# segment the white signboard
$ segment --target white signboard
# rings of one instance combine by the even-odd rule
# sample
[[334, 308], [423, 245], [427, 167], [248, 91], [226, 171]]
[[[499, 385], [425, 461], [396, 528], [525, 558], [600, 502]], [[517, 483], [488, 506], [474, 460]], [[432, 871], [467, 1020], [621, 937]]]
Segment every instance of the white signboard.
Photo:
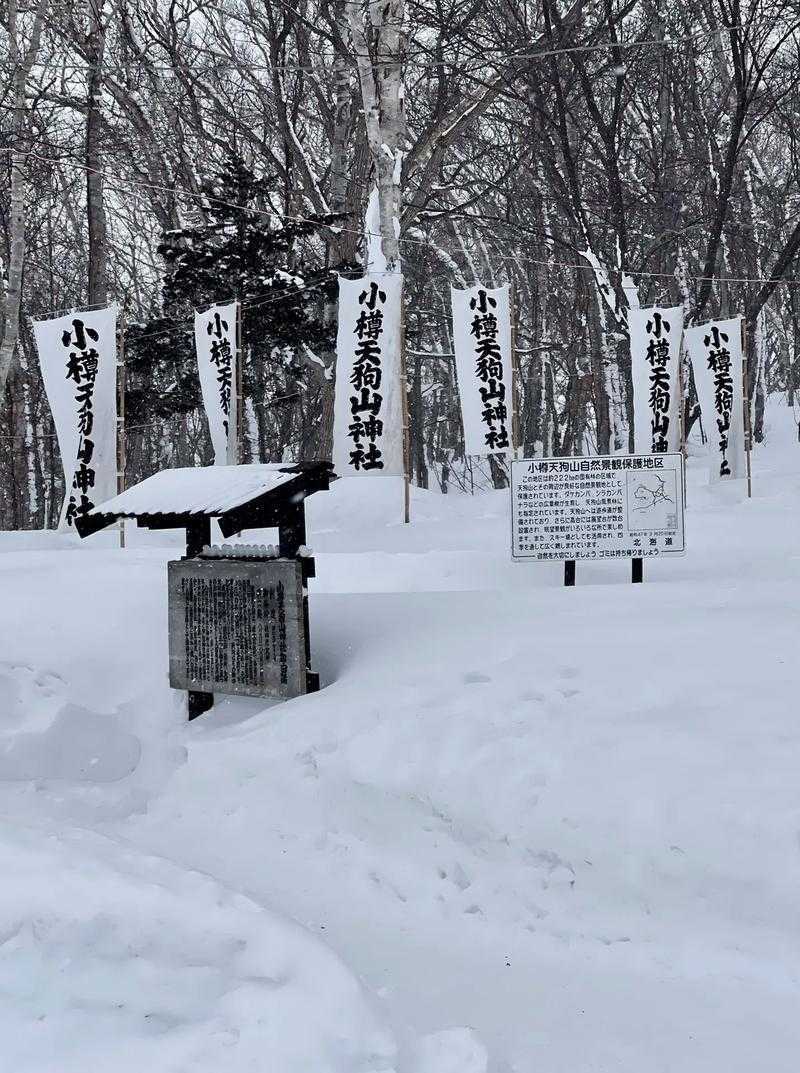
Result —
[[648, 557], [683, 553], [685, 549], [684, 530], [684, 462], [680, 453], [532, 459], [512, 462], [512, 555], [515, 559], [556, 560], [599, 560]]
[[710, 481], [746, 477], [742, 338], [741, 317], [731, 319], [711, 322], [687, 329], [685, 334], [687, 350], [691, 359], [695, 383], [705, 431], [708, 438], [710, 459]]
[[629, 310], [630, 347], [633, 395], [635, 451], [639, 454], [679, 451], [681, 447], [681, 409], [679, 367], [683, 319], [683, 309], [679, 306], [672, 308], [653, 307]]
[[513, 407], [510, 303], [508, 286], [492, 289], [478, 285], [464, 290], [451, 288], [454, 349], [466, 455], [510, 454], [512, 448], [512, 417]]
[[404, 474], [402, 387], [400, 370], [402, 275], [395, 273], [369, 275], [357, 280], [339, 279], [339, 296], [336, 375], [334, 413], [334, 467], [338, 476], [355, 475], [395, 476]]
[[215, 306], [200, 312], [195, 311], [195, 338], [202, 397], [207, 417], [216, 465], [237, 464], [237, 388], [236, 379], [238, 358], [237, 335], [237, 302]]
[[66, 491], [59, 528], [73, 530], [75, 517], [85, 515], [96, 505], [113, 497], [117, 492], [117, 376], [116, 305], [97, 310], [78, 311], [59, 317], [33, 323], [42, 376], [56, 429], [64, 473]]

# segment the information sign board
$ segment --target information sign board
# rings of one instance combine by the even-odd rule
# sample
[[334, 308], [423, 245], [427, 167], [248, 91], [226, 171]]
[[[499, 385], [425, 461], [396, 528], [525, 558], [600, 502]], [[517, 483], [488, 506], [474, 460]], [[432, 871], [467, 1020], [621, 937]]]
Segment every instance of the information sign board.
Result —
[[525, 459], [512, 462], [512, 556], [517, 560], [605, 560], [682, 554], [685, 550], [684, 521], [684, 460], [680, 453]]
[[245, 561], [196, 558], [169, 562], [170, 683], [172, 687], [202, 692], [277, 697], [293, 697], [307, 692], [307, 664], [301, 563], [296, 560]]

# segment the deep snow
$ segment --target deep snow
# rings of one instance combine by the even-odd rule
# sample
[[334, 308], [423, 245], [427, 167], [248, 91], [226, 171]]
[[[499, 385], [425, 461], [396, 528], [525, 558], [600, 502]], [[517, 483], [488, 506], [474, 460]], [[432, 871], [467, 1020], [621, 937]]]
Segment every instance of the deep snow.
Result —
[[82, 544], [55, 534], [0, 534], [0, 854], [6, 879], [0, 892], [0, 1071], [44, 1073], [89, 1069], [293, 1073], [703, 1073], [794, 1073], [800, 1051], [800, 779], [798, 638], [800, 634], [800, 447], [790, 413], [777, 403], [770, 411], [768, 443], [756, 453], [753, 500], [740, 483], [709, 488], [700, 458], [689, 463], [686, 558], [645, 564], [646, 584], [631, 587], [626, 563], [578, 565], [578, 587], [564, 590], [558, 564], [511, 563], [507, 492], [468, 497], [415, 492], [412, 526], [401, 525], [402, 493], [394, 481], [377, 482], [368, 511], [358, 481], [344, 481], [309, 500], [309, 533], [319, 577], [311, 583], [312, 642], [325, 689], [279, 706], [229, 697], [192, 725], [167, 681], [165, 560], [180, 552], [177, 536], [129, 532], [130, 547], [121, 552], [108, 532]]

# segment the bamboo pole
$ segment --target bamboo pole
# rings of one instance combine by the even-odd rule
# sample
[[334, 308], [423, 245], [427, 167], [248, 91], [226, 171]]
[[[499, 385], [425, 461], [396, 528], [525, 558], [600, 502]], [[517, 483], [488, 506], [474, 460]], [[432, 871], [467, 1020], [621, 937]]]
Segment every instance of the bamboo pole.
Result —
[[[118, 495], [125, 490], [126, 449], [125, 438], [125, 403], [126, 381], [125, 354], [125, 313], [124, 307], [118, 325], [118, 338], [116, 376], [117, 398], [117, 491]], [[119, 525], [120, 548], [124, 549], [126, 545], [125, 532], [125, 521], [121, 518]]]
[[400, 378], [403, 430], [404, 487], [404, 524], [410, 523], [410, 473], [411, 461], [407, 371], [405, 356], [405, 311], [403, 297], [403, 288], [401, 283], [400, 294], [401, 309], [400, 314]]
[[748, 498], [752, 498], [751, 444], [752, 435], [748, 378], [748, 341], [746, 320], [743, 316], [741, 320], [742, 362], [743, 417], [743, 429], [745, 440], [747, 487]]

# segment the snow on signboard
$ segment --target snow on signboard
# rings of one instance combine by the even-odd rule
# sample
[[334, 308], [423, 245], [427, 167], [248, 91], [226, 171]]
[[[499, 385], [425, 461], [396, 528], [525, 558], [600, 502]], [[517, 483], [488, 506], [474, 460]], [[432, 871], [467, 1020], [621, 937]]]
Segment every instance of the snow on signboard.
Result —
[[397, 273], [369, 275], [357, 280], [339, 279], [339, 297], [336, 376], [334, 414], [334, 467], [338, 475], [402, 475], [404, 471], [403, 433], [403, 414], [400, 371], [402, 276]]
[[201, 312], [195, 311], [195, 340], [202, 397], [207, 417], [216, 465], [237, 464], [237, 400], [236, 378], [238, 355], [237, 324], [238, 314], [237, 301], [224, 305], [215, 305]]
[[710, 446], [710, 481], [746, 477], [742, 336], [741, 317], [715, 321], [687, 329], [686, 346], [690, 357], [706, 435]]
[[635, 450], [637, 454], [680, 451], [681, 444], [680, 383], [679, 368], [683, 319], [683, 308], [679, 306], [671, 308], [654, 307], [629, 310], [630, 343], [633, 396]]
[[511, 426], [513, 405], [512, 384], [511, 327], [509, 286], [492, 289], [477, 285], [467, 289], [451, 288], [454, 350], [464, 433], [466, 455], [508, 454], [512, 451]]
[[75, 517], [87, 514], [95, 505], [113, 496], [117, 490], [117, 379], [116, 304], [99, 310], [81, 311], [33, 323], [42, 376], [56, 429], [64, 474], [66, 492], [59, 525], [60, 529], [73, 530]]
[[684, 528], [684, 472], [682, 455], [678, 453], [533, 459], [512, 462], [512, 555], [515, 559], [558, 560], [595, 560], [619, 558], [640, 558], [681, 553], [685, 551]]

